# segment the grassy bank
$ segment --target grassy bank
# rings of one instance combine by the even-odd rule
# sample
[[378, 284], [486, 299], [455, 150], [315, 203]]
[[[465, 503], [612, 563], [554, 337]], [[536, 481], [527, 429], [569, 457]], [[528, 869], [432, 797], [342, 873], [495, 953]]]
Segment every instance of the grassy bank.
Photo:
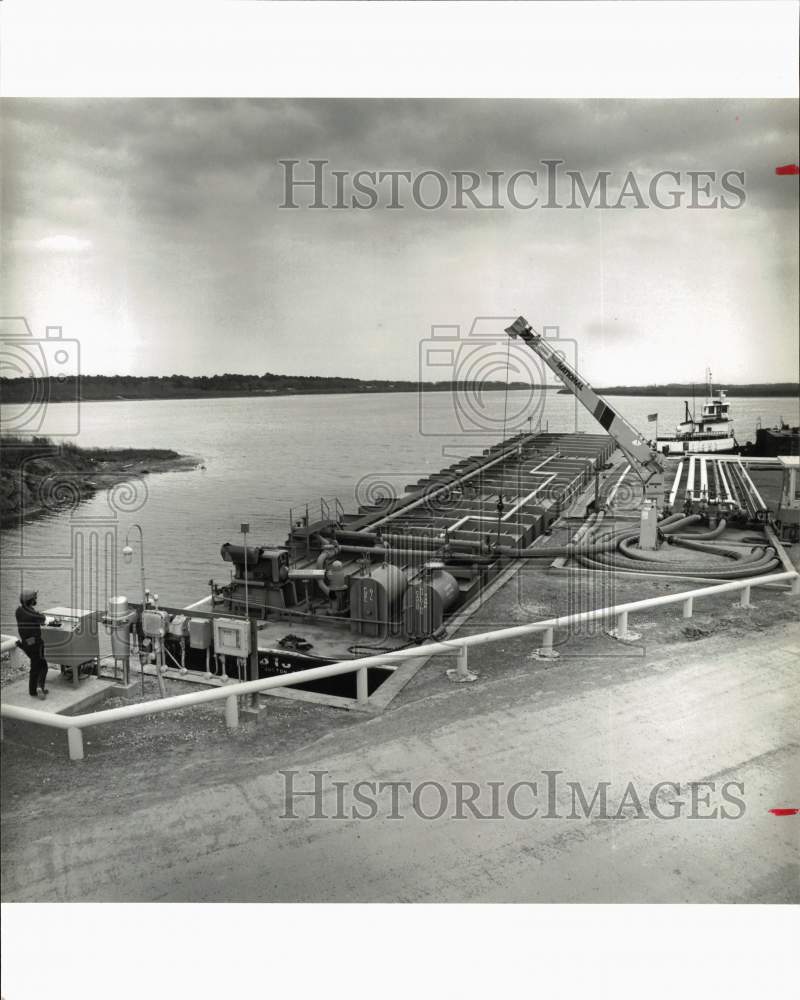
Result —
[[107, 489], [151, 473], [196, 466], [200, 460], [169, 449], [85, 449], [70, 442], [59, 444], [46, 437], [23, 437], [3, 434], [0, 439], [0, 525], [8, 527], [29, 516], [54, 512], [72, 507], [94, 495], [98, 490]]

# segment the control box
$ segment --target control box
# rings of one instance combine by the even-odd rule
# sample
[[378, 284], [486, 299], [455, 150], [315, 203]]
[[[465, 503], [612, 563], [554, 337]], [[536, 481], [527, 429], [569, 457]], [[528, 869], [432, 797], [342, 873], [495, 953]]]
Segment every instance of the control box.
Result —
[[168, 626], [169, 619], [166, 612], [158, 610], [149, 609], [144, 611], [142, 615], [142, 629], [145, 635], [149, 638], [159, 638], [165, 636]]
[[99, 658], [99, 644], [97, 614], [89, 611], [62, 607], [55, 607], [43, 612], [51, 622], [41, 627], [45, 658], [49, 663], [62, 666], [75, 667]]
[[218, 618], [214, 620], [214, 650], [216, 654], [240, 657], [246, 657], [251, 653], [250, 642], [250, 623], [246, 620]]
[[212, 643], [212, 624], [211, 620], [203, 618], [191, 618], [189, 621], [189, 643], [191, 649], [202, 650], [209, 649]]
[[184, 638], [188, 633], [188, 620], [186, 616], [182, 615], [175, 615], [169, 623], [168, 632], [169, 636], [173, 638]]

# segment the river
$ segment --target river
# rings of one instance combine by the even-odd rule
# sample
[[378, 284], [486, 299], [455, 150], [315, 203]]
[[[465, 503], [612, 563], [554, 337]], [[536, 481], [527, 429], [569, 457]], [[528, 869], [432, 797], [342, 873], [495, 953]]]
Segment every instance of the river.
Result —
[[[238, 541], [241, 522], [249, 522], [251, 544], [283, 543], [288, 532], [290, 507], [318, 514], [320, 497], [337, 498], [349, 512], [378, 493], [402, 493], [407, 483], [503, 439], [504, 413], [507, 434], [539, 425], [552, 431], [599, 431], [598, 424], [567, 395], [518, 391], [455, 398], [449, 393], [430, 393], [421, 398], [414, 393], [95, 402], [81, 404], [77, 443], [82, 446], [168, 448], [202, 457], [205, 468], [147, 476], [111, 496], [105, 489], [73, 509], [61, 510], [0, 533], [3, 560], [0, 605], [3, 632], [15, 632], [13, 613], [21, 585], [38, 589], [40, 609], [79, 601], [94, 606], [109, 590], [135, 597], [139, 592], [139, 534], [130, 534], [135, 551], [132, 565], [119, 558], [129, 526], [136, 521], [143, 528], [147, 585], [168, 605], [183, 604], [207, 594], [209, 578], [225, 583], [231, 567], [220, 559], [219, 548], [224, 541]], [[781, 417], [798, 424], [798, 402], [787, 398], [733, 398], [731, 405], [738, 441], [752, 439], [757, 418], [770, 427]], [[613, 403], [634, 425], [653, 434], [656, 426], [646, 418], [657, 411], [659, 430], [671, 429], [683, 414], [681, 398], [619, 396]], [[92, 581], [73, 544], [76, 533], [85, 533], [98, 532], [106, 580]], [[47, 411], [49, 425], [70, 424], [69, 404], [55, 404]]]

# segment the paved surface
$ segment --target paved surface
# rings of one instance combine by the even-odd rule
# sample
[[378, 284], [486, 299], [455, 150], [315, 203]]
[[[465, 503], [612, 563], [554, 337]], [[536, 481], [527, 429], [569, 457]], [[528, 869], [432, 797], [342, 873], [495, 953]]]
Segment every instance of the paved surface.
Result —
[[93, 675], [82, 677], [79, 686], [75, 687], [70, 679], [65, 678], [58, 669], [50, 667], [46, 683], [49, 694], [45, 699], [33, 699], [28, 692], [28, 676], [21, 677], [4, 685], [2, 692], [2, 702], [6, 704], [56, 714], [64, 713], [71, 714], [86, 710], [96, 702], [101, 700], [117, 685], [113, 680], [99, 679]]
[[[355, 720], [307, 746], [272, 754], [250, 748], [236, 761], [203, 766], [202, 745], [187, 757], [115, 753], [69, 766], [92, 778], [92, 791], [71, 785], [55, 813], [42, 808], [43, 801], [15, 799], [4, 821], [4, 896], [5, 900], [138, 901], [500, 901], [799, 902], [798, 841], [800, 817], [775, 817], [768, 809], [800, 805], [800, 751], [797, 728], [800, 638], [796, 626], [783, 623], [765, 630], [716, 636], [628, 657], [618, 643], [606, 658], [564, 657], [550, 668], [527, 659], [530, 649], [522, 643], [482, 651], [470, 664], [482, 671], [478, 683], [454, 687], [442, 678], [444, 663], [425, 669], [386, 715]], [[337, 796], [329, 781], [438, 781], [449, 789], [448, 811], [441, 820], [421, 820], [401, 792], [402, 819], [390, 819], [390, 797], [378, 795], [379, 817], [365, 821], [349, 817], [354, 797], [345, 789], [345, 819], [311, 819], [312, 800], [297, 801], [298, 819], [284, 819], [284, 781], [279, 770], [296, 769], [298, 785], [312, 787], [311, 770], [328, 771], [322, 810], [334, 816]], [[725, 806], [732, 817], [741, 810], [720, 795], [725, 782], [743, 782], [744, 815], [739, 818], [689, 819], [689, 794], [681, 817], [663, 821], [651, 815], [648, 793], [658, 781], [687, 782], [714, 781], [710, 806], [699, 804], [698, 814]], [[563, 818], [572, 808], [566, 781], [581, 781], [589, 798], [597, 781], [608, 781], [612, 815], [629, 781], [633, 782], [647, 815], [620, 819], [548, 818], [544, 769], [561, 770], [555, 809]], [[457, 807], [452, 782], [477, 782], [481, 810], [489, 808], [490, 782], [538, 781], [540, 814], [532, 819], [514, 819], [501, 799], [504, 819], [449, 818]], [[430, 788], [418, 802], [424, 812], [434, 812], [440, 800]], [[534, 803], [522, 790], [517, 806], [526, 813]], [[257, 724], [270, 732], [270, 711]], [[668, 794], [659, 808], [670, 814]]]

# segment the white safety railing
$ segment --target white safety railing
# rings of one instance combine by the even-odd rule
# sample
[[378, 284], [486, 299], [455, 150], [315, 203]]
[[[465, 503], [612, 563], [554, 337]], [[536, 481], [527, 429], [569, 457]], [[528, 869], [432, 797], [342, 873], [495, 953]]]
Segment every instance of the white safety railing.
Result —
[[3, 704], [0, 710], [1, 717], [43, 725], [67, 731], [69, 755], [73, 761], [84, 757], [82, 730], [88, 727], [181, 709], [225, 699], [225, 723], [231, 730], [239, 724], [238, 699], [243, 696], [356, 672], [356, 702], [364, 704], [368, 701], [368, 668], [373, 667], [394, 670], [399, 662], [437, 655], [457, 654], [457, 668], [451, 672], [454, 679], [471, 679], [468, 669], [468, 649], [472, 647], [542, 633], [542, 645], [537, 652], [543, 658], [559, 656], [553, 648], [554, 631], [596, 620], [617, 620], [612, 634], [623, 640], [634, 637], [628, 630], [629, 615], [651, 608], [680, 603], [684, 619], [692, 617], [695, 601], [725, 593], [741, 591], [740, 606], [749, 608], [751, 588], [785, 581], [792, 583], [787, 593], [800, 594], [800, 575], [794, 571], [785, 571], [686, 591], [492, 631], [321, 666], [289, 674], [239, 683], [233, 687], [217, 688], [73, 716], [59, 715], [16, 706]]
[[27, 657], [17, 645], [18, 640], [17, 636], [13, 636], [2, 634], [0, 637], [0, 663], [2, 663], [3, 668], [10, 667], [15, 669], [27, 663]]

